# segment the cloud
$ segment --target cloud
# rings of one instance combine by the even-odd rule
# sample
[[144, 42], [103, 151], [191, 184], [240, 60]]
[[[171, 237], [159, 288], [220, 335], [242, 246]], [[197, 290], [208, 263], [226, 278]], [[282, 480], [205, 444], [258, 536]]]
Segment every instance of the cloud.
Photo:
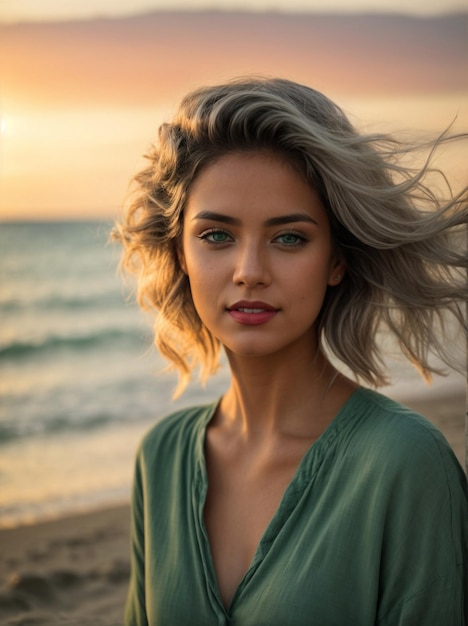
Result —
[[122, 18], [59, 23], [0, 26], [0, 70], [3, 97], [50, 106], [121, 105], [144, 105], [171, 100], [192, 86], [225, 78], [236, 74], [259, 73], [287, 76], [332, 93], [423, 93], [458, 91], [467, 87], [466, 15], [431, 18], [415, 18], [399, 16], [345, 16], [226, 13], [185, 13], [169, 12]]

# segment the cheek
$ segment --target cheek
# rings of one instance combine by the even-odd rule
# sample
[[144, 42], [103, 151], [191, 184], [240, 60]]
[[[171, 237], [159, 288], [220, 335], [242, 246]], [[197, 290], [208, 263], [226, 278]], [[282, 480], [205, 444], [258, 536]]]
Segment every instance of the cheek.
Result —
[[285, 263], [277, 265], [277, 275], [282, 277], [282, 281], [290, 282], [297, 289], [312, 290], [317, 289], [320, 285], [326, 287], [331, 273], [331, 259], [329, 255], [318, 253], [302, 259], [294, 260], [291, 265]]
[[330, 266], [322, 260], [318, 263], [305, 263], [294, 268], [294, 278], [290, 273], [283, 276], [282, 283], [291, 292], [291, 296], [297, 298], [297, 300], [305, 305], [309, 305], [313, 308], [320, 307], [328, 288], [330, 273]]
[[186, 257], [186, 274], [188, 278], [193, 299], [196, 304], [198, 303], [203, 304], [215, 290], [216, 281], [213, 278], [213, 270], [206, 264], [195, 262], [192, 257]]
[[226, 264], [224, 259], [224, 255], [214, 254], [212, 250], [208, 250], [196, 242], [195, 245], [189, 245], [193, 242], [191, 242], [184, 245], [182, 253], [185, 263], [185, 270], [191, 281], [202, 283], [213, 282], [221, 279], [221, 273], [224, 277], [226, 270]]

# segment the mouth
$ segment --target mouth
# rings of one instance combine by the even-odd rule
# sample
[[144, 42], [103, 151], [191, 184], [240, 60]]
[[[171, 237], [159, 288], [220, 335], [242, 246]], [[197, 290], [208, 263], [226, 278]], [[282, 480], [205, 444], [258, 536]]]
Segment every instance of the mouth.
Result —
[[279, 310], [271, 305], [270, 304], [258, 301], [240, 301], [227, 308], [227, 310], [230, 315], [236, 322], [245, 326], [254, 326], [264, 324], [268, 322], [275, 317]]
[[228, 311], [237, 311], [245, 313], [253, 314], [257, 314], [267, 312], [276, 312], [280, 310], [267, 303], [259, 301], [247, 302], [249, 301], [240, 301], [228, 307]]

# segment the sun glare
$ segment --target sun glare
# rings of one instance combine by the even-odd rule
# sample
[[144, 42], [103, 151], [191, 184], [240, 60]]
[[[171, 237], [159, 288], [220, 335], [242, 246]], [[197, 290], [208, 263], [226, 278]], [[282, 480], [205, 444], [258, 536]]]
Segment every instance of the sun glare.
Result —
[[150, 130], [158, 127], [165, 114], [164, 108], [160, 111], [154, 107], [147, 109], [102, 109], [56, 110], [33, 108], [18, 108], [15, 113], [2, 116], [2, 125], [0, 181], [0, 219], [14, 219], [54, 215], [80, 217], [90, 213], [114, 214], [118, 211], [127, 191], [128, 182], [142, 161], [141, 153], [145, 150]]

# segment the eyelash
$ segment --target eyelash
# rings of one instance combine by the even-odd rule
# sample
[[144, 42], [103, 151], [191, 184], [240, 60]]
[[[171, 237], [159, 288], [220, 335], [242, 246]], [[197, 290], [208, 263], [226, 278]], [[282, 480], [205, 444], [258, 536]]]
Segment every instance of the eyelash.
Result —
[[296, 237], [297, 241], [295, 243], [285, 244], [283, 243], [282, 245], [288, 248], [292, 248], [299, 247], [311, 240], [302, 233], [292, 230], [291, 231], [287, 231], [280, 234], [276, 236], [274, 240], [280, 239], [281, 237], [290, 236]]
[[214, 241], [209, 239], [210, 235], [218, 234], [222, 234], [227, 236], [232, 240], [231, 235], [227, 231], [220, 229], [216, 228], [212, 228], [201, 233], [198, 237], [203, 241], [211, 245], [221, 245], [229, 242], [227, 239], [221, 242]]
[[[212, 228], [201, 233], [198, 237], [201, 240], [205, 242], [209, 245], [218, 245], [218, 246], [229, 243], [233, 240], [232, 236], [225, 230], [217, 228]], [[302, 233], [292, 230], [277, 235], [273, 240], [274, 242], [285, 236], [292, 236], [297, 238], [297, 242], [286, 244], [287, 243], [278, 242], [286, 248], [294, 248], [299, 247], [311, 240]], [[229, 238], [222, 241], [214, 241], [209, 237], [216, 234], [222, 234]]]

